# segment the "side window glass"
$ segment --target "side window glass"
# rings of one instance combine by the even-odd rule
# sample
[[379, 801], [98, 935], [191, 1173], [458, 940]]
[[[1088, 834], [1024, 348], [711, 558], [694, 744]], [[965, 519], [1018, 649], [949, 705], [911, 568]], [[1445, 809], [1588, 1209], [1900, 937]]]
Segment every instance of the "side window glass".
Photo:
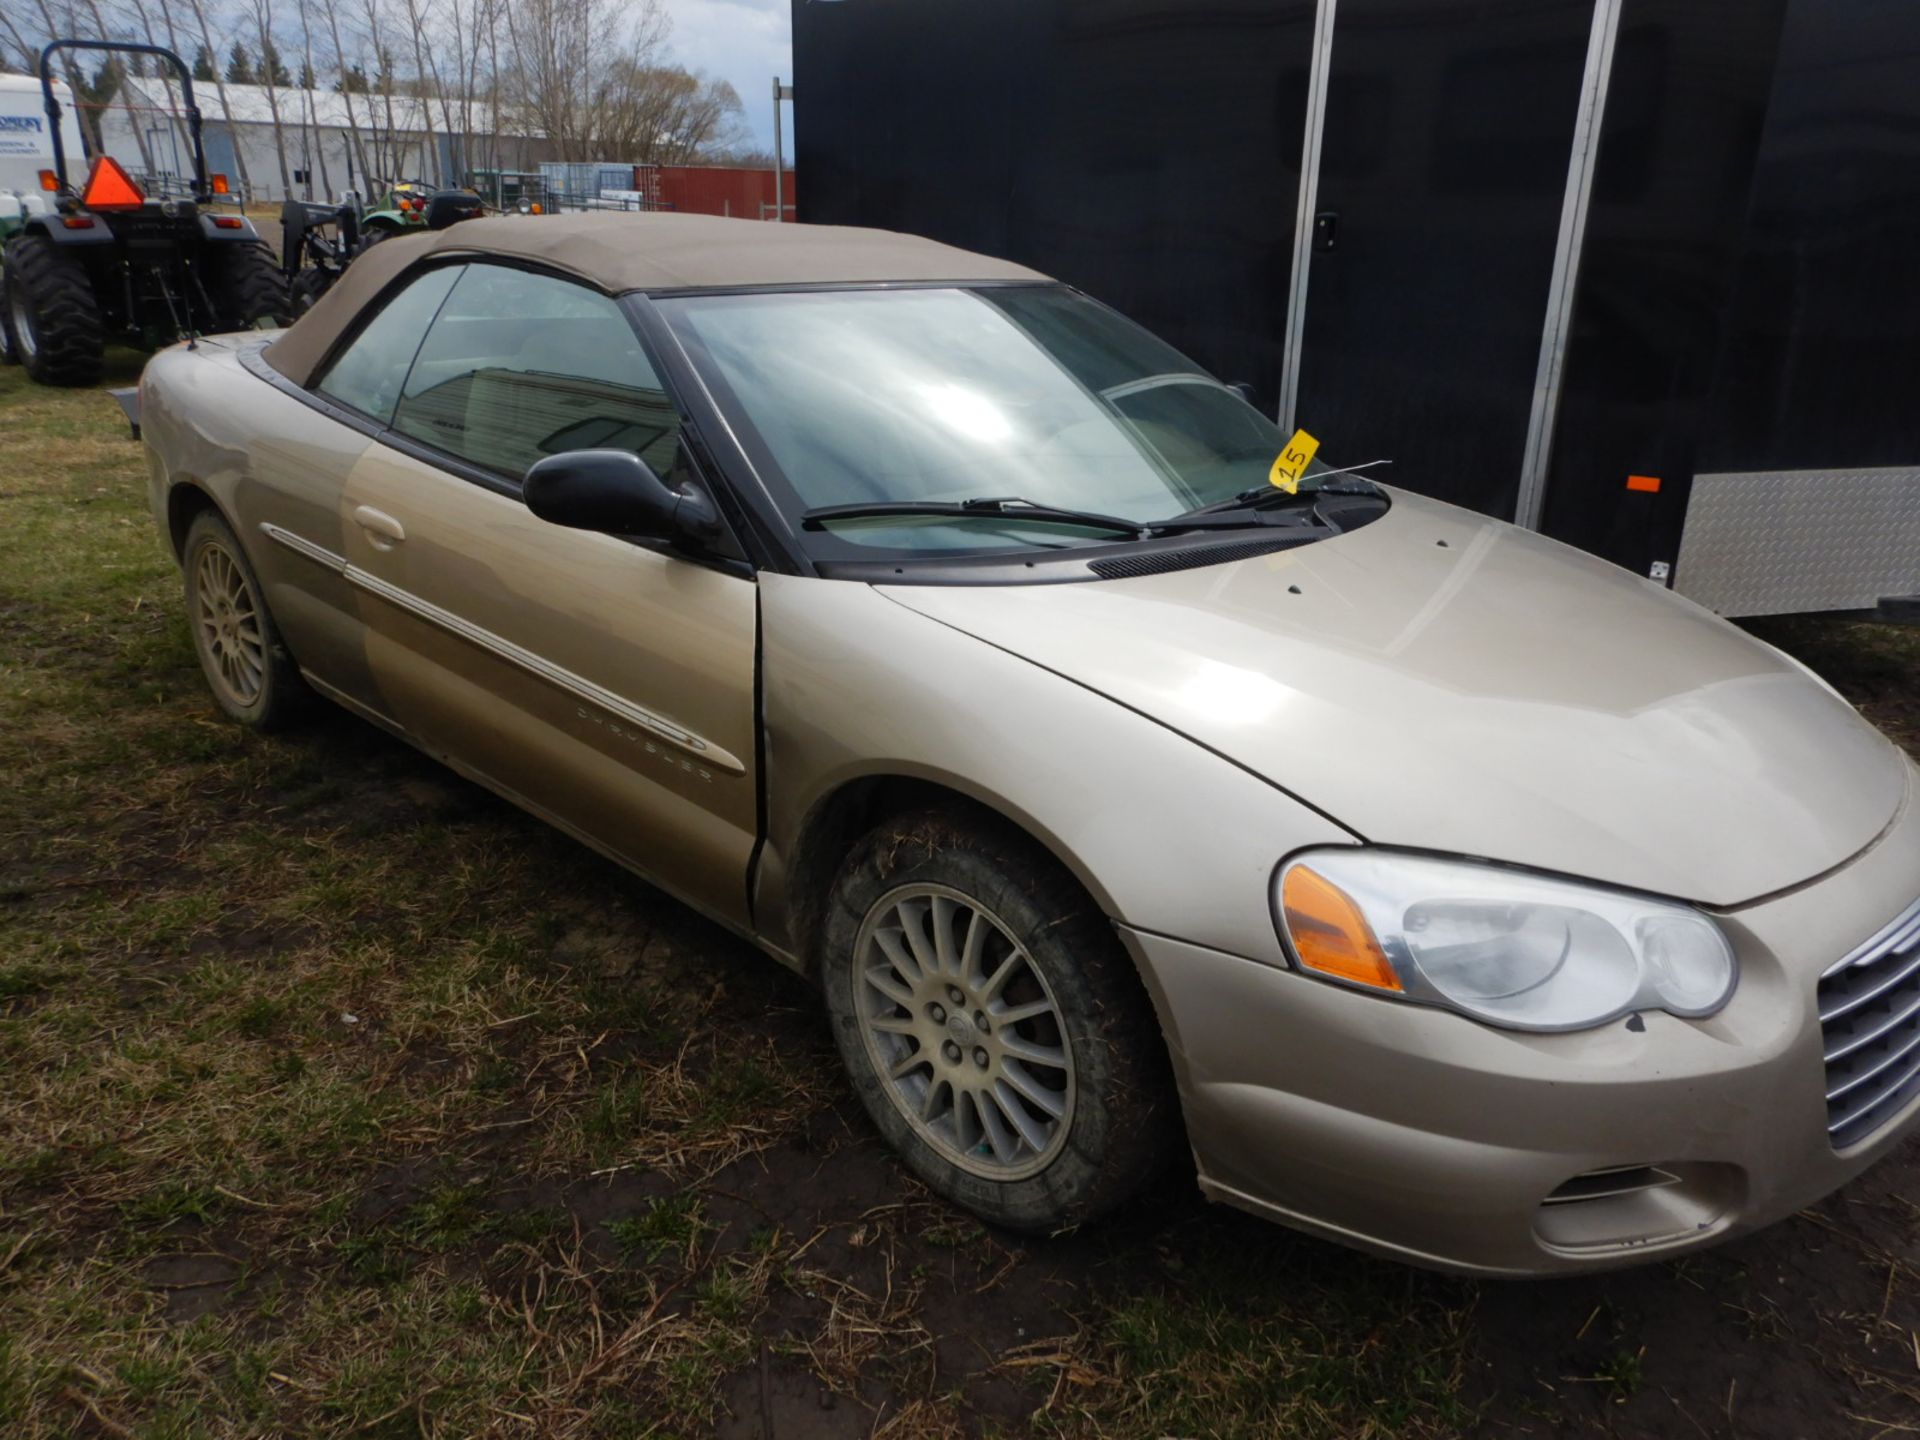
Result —
[[671, 474], [679, 457], [679, 422], [674, 407], [624, 313], [614, 301], [575, 283], [508, 267], [475, 263], [468, 267], [430, 327], [409, 375], [392, 423], [396, 431], [517, 480], [538, 459], [565, 451], [592, 448], [627, 449], [640, 455], [663, 477]]
[[390, 421], [424, 331], [465, 267], [452, 266], [431, 270], [410, 282], [376, 314], [329, 367], [314, 387], [318, 392], [379, 420]]

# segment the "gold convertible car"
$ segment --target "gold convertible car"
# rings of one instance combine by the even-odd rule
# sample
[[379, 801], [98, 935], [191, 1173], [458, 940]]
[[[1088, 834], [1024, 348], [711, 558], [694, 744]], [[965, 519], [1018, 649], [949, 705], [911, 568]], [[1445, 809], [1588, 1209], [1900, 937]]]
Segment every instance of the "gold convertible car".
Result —
[[183, 570], [188, 621], [215, 700], [237, 722], [271, 728], [320, 695], [416, 744], [815, 978], [854, 1088], [885, 1138], [934, 1190], [994, 1223], [1043, 1231], [1098, 1216], [1184, 1148], [1206, 1193], [1308, 1231], [1422, 1264], [1500, 1275], [1569, 1272], [1672, 1254], [1768, 1224], [1834, 1189], [1915, 1132], [1920, 1093], [1920, 772], [1814, 674], [1707, 612], [1594, 557], [1315, 460], [1231, 388], [1096, 301], [1022, 267], [885, 232], [651, 215], [481, 220], [375, 247], [290, 331], [210, 338], [157, 355], [140, 384], [154, 517]]

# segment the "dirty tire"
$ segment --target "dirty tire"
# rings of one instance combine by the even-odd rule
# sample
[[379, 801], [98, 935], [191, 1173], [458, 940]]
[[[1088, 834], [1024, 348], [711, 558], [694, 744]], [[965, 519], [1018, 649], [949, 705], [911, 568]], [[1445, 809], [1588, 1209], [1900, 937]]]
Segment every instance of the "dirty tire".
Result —
[[328, 272], [317, 267], [308, 267], [299, 271], [293, 279], [290, 290], [292, 313], [295, 320], [307, 313], [330, 288], [334, 277]]
[[4, 267], [0, 265], [0, 366], [19, 364], [19, 358], [13, 335], [12, 322], [10, 318]]
[[264, 242], [229, 244], [208, 249], [204, 263], [209, 275], [209, 293], [215, 304], [219, 329], [226, 332], [290, 324], [294, 318], [293, 301], [286, 276]]
[[312, 697], [267, 608], [264, 589], [231, 529], [218, 514], [208, 509], [196, 517], [188, 529], [183, 556], [186, 611], [196, 653], [217, 705], [233, 721], [262, 732], [282, 729], [306, 713]]
[[[1162, 1036], [1138, 977], [1104, 916], [1066, 870], [1030, 838], [994, 817], [930, 810], [890, 820], [858, 842], [835, 880], [823, 928], [820, 975], [831, 1025], [854, 1090], [878, 1128], [916, 1175], [938, 1194], [994, 1224], [1029, 1232], [1058, 1231], [1098, 1217], [1133, 1195], [1165, 1161], [1177, 1136], [1176, 1103]], [[1056, 1122], [1037, 1106], [1021, 1104], [1025, 1126], [1053, 1132], [1044, 1145], [1018, 1144], [1026, 1131], [1008, 1106], [977, 1090], [961, 1101], [960, 1087], [992, 1086], [1008, 1054], [988, 1055], [988, 1047], [1014, 1039], [1029, 1042], [1022, 1054], [1063, 1053], [1068, 1063], [1054, 1071], [1024, 1060], [1010, 1081], [1026, 1088], [1040, 1075], [1063, 1087], [1046, 1093], [1066, 1113]], [[965, 985], [964, 999], [939, 1021], [933, 998], [963, 996], [944, 969], [921, 966], [914, 996], [931, 1002], [924, 1008], [890, 999], [868, 976], [900, 989], [905, 971], [883, 959], [883, 932], [898, 955], [906, 932], [891, 922], [919, 913], [918, 938], [931, 948], [943, 927], [951, 943], [945, 954]], [[1013, 955], [1015, 976], [997, 996], [966, 974], [969, 915], [989, 917], [974, 976], [998, 968]], [[934, 1056], [948, 1051], [961, 1050], [942, 1093]], [[979, 1003], [1008, 1013], [1043, 1010], [1039, 1018], [1006, 1023]], [[914, 1097], [915, 1071], [895, 1079], [921, 1053], [926, 1083]], [[952, 1114], [917, 1120], [908, 1111], [935, 1109], [943, 1092]], [[1008, 1157], [986, 1131], [992, 1127], [1019, 1147]]]
[[5, 250], [7, 321], [10, 345], [30, 377], [41, 385], [89, 386], [99, 379], [103, 366], [104, 324], [85, 266], [75, 255], [61, 250], [42, 235], [25, 234], [12, 237]]

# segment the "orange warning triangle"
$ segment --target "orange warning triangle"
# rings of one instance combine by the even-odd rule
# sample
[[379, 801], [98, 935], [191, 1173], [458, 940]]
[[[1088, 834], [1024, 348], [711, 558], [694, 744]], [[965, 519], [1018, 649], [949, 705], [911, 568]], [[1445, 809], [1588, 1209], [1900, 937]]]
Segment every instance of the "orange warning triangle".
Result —
[[95, 159], [81, 198], [82, 207], [94, 210], [134, 208], [144, 204], [144, 194], [115, 159], [104, 155]]

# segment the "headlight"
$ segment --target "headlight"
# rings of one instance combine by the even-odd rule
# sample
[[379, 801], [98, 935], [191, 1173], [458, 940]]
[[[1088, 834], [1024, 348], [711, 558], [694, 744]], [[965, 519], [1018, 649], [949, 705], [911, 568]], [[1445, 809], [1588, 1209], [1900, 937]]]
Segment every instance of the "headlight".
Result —
[[1305, 972], [1409, 999], [1451, 1008], [1496, 1026], [1556, 1032], [1592, 1027], [1638, 1009], [1660, 1009], [1686, 1018], [1707, 1015], [1725, 1005], [1736, 979], [1734, 956], [1718, 926], [1687, 905], [1484, 865], [1356, 848], [1308, 852], [1283, 866], [1276, 878], [1276, 912], [1291, 952]]

